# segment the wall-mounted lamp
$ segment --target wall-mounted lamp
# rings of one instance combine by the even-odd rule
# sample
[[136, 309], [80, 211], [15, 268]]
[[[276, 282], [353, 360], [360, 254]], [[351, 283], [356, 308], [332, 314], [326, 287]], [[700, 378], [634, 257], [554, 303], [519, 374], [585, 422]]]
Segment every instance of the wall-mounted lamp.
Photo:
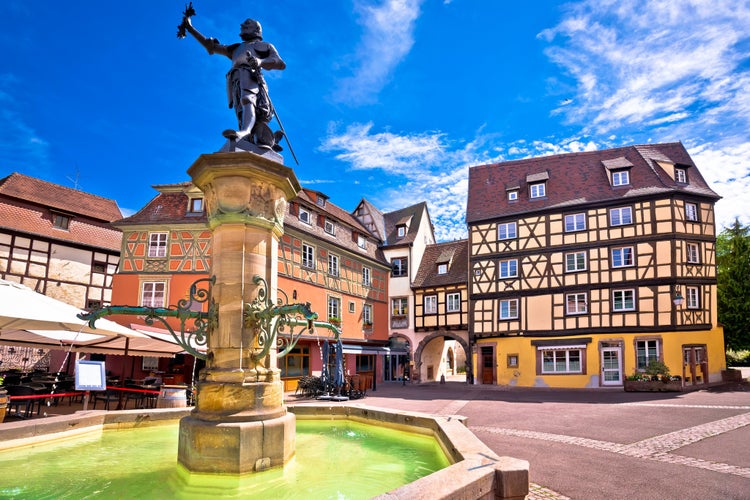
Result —
[[296, 300], [297, 298], [297, 293], [296, 289], [294, 289], [292, 295], [293, 300]]
[[682, 295], [680, 291], [680, 287], [679, 285], [675, 285], [675, 293], [673, 299], [673, 303], [678, 307], [682, 305], [684, 301], [684, 297]]

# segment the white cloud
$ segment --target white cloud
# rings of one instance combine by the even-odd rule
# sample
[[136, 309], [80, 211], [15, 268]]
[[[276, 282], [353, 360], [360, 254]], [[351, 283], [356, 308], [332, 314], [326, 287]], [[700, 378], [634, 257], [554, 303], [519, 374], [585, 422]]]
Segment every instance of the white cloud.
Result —
[[384, 0], [377, 5], [361, 0], [356, 0], [355, 5], [359, 23], [363, 26], [364, 31], [356, 51], [356, 61], [353, 74], [340, 82], [334, 96], [334, 100], [354, 105], [374, 102], [381, 89], [389, 82], [394, 70], [410, 51], [414, 42], [413, 33], [423, 0]]

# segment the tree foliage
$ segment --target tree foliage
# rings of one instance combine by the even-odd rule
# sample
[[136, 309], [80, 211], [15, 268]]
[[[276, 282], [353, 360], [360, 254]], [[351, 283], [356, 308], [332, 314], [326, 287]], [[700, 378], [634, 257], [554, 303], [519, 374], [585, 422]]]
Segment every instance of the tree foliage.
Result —
[[718, 320], [724, 327], [726, 347], [732, 349], [750, 349], [750, 227], [741, 225], [737, 218], [732, 226], [722, 231], [717, 238], [716, 258], [717, 262], [718, 296]]

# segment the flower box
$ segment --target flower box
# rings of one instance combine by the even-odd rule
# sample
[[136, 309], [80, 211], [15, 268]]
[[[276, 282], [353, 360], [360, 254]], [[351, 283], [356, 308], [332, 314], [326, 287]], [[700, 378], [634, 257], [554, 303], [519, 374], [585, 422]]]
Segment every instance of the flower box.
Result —
[[665, 382], [660, 380], [655, 381], [631, 380], [624, 380], [624, 390], [627, 392], [680, 392], [684, 391], [681, 380]]

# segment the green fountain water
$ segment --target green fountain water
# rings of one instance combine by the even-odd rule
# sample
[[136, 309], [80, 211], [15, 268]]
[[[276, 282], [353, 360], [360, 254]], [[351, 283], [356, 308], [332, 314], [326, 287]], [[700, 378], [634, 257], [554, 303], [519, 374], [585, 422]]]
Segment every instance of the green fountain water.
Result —
[[189, 473], [176, 463], [178, 426], [174, 424], [94, 433], [73, 439], [3, 452], [0, 456], [0, 498], [36, 499], [123, 498], [155, 499], [174, 498], [186, 499], [193, 498], [353, 499], [368, 498], [394, 489], [447, 466], [449, 462], [434, 438], [345, 420], [298, 420], [296, 457], [283, 467], [245, 476], [228, 476]]

